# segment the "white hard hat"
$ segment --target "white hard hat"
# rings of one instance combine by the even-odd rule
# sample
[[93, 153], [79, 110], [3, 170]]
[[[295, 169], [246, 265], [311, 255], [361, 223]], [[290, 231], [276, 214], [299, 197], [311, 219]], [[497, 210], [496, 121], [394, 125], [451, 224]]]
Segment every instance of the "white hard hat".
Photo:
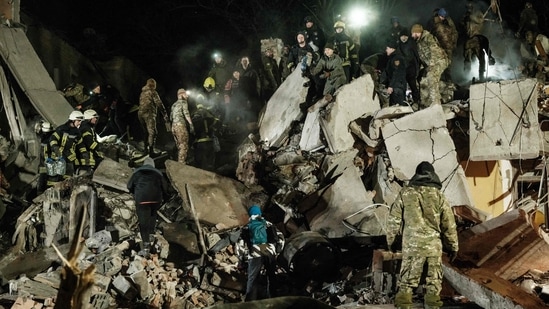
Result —
[[84, 116], [82, 112], [78, 111], [74, 110], [76, 111], [72, 111], [69, 116], [69, 120], [73, 121], [76, 120], [83, 120], [84, 118]]
[[84, 110], [83, 116], [85, 120], [89, 120], [93, 118], [98, 118], [99, 116], [95, 110], [90, 109], [85, 111]]
[[41, 127], [41, 131], [45, 133], [52, 131], [53, 127], [52, 126], [49, 122], [42, 122]]

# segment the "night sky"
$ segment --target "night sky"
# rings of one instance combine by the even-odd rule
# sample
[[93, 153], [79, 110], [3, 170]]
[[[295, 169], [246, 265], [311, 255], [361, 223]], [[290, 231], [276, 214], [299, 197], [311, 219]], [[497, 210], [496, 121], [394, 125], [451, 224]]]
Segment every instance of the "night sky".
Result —
[[[167, 0], [144, 1], [138, 0], [100, 0], [92, 1], [70, 0], [22, 0], [21, 5], [22, 12], [31, 16], [41, 24], [63, 37], [85, 54], [92, 54], [99, 59], [115, 55], [123, 55], [131, 59], [151, 75], [167, 82], [200, 85], [212, 62], [211, 55], [215, 52], [223, 52], [229, 59], [229, 63], [246, 54], [257, 61], [259, 56], [259, 40], [270, 36], [279, 37], [292, 44], [295, 33], [301, 29], [303, 17], [307, 15], [318, 16], [326, 32], [330, 34], [334, 16], [357, 4], [374, 8], [374, 13], [367, 16], [369, 24], [363, 27], [361, 56], [365, 56], [380, 51], [373, 41], [384, 28], [389, 28], [390, 16], [399, 16], [402, 24], [409, 26], [417, 22], [425, 24], [434, 8], [445, 7], [457, 23], [464, 14], [466, 1], [444, 0], [439, 1], [381, 0], [353, 0], [329, 1], [323, 0], [285, 1], [271, 0], [273, 5], [254, 11], [252, 5], [257, 2], [266, 3], [262, 0], [236, 0], [237, 5], [251, 7], [238, 22], [230, 22], [214, 8], [205, 8], [198, 5], [198, 0], [183, 1]], [[501, 13], [504, 21], [503, 28], [511, 34], [518, 28], [519, 16], [525, 1], [501, 0]], [[545, 0], [532, 0], [533, 5], [538, 11], [542, 32], [547, 33], [546, 19], [549, 3]], [[479, 0], [477, 4], [483, 12], [487, 10], [489, 1]], [[255, 33], [244, 33], [250, 25], [258, 25]], [[489, 11], [487, 18], [494, 19], [498, 16]], [[245, 31], [237, 31], [240, 24]], [[229, 1], [218, 1], [222, 5]]]

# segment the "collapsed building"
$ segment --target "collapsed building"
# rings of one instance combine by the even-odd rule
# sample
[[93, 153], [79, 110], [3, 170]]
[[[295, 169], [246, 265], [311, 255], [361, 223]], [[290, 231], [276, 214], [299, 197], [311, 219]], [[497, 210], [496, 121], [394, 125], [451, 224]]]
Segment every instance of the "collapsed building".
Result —
[[[115, 149], [92, 175], [79, 176], [56, 185], [29, 201], [25, 192], [32, 191], [40, 147], [29, 120], [39, 116], [58, 126], [72, 109], [57, 89], [22, 28], [2, 26], [0, 87], [9, 135], [3, 145], [4, 170], [14, 190], [12, 195], [2, 197], [8, 205], [18, 205], [11, 248], [0, 260], [1, 285], [9, 288], [0, 299], [21, 306], [54, 307], [63, 291], [63, 264], [92, 276], [87, 298], [93, 308], [110, 308], [138, 302], [154, 307], [191, 308], [240, 301], [246, 282], [232, 248], [240, 227], [247, 222], [246, 207], [252, 204], [262, 205], [271, 220], [288, 237], [279, 259], [282, 276], [287, 276], [300, 292], [307, 291], [316, 306], [347, 304], [388, 304], [397, 280], [399, 255], [384, 249], [385, 222], [391, 204], [420, 161], [432, 162], [443, 183], [443, 191], [454, 210], [460, 230], [460, 251], [456, 265], [444, 264], [445, 280], [454, 291], [483, 308], [537, 308], [545, 306], [548, 264], [538, 257], [547, 253], [547, 194], [543, 103], [549, 94], [533, 79], [492, 81], [470, 86], [468, 101], [453, 101], [414, 112], [411, 107], [382, 107], [370, 74], [363, 76], [340, 88], [331, 103], [323, 99], [304, 112], [300, 107], [307, 93], [306, 80], [296, 69], [269, 100], [258, 123], [259, 132], [244, 139], [236, 151], [239, 160], [235, 180], [160, 157], [157, 161], [171, 182], [173, 196], [160, 210], [161, 221], [154, 245], [156, 254], [148, 259], [136, 255], [136, 220], [133, 201], [125, 186], [132, 170], [127, 163], [139, 149], [119, 141], [105, 144], [105, 149]], [[82, 237], [86, 240], [77, 255], [71, 247]], [[280, 295], [297, 295], [290, 287]], [[304, 301], [287, 297], [286, 302]]]

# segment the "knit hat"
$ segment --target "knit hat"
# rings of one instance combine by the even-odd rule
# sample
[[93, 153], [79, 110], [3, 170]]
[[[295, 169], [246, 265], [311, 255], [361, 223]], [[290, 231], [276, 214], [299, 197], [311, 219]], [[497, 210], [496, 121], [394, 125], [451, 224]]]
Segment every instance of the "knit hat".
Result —
[[416, 174], [427, 174], [428, 172], [433, 173], [435, 172], [434, 168], [432, 164], [426, 161], [422, 161], [421, 164], [420, 162], [416, 168]]
[[248, 212], [250, 216], [256, 215], [260, 215], [262, 214], [261, 209], [258, 205], [253, 205], [249, 208]]
[[405, 28], [403, 28], [400, 32], [400, 36], [410, 36], [410, 32], [409, 29]]
[[438, 11], [438, 15], [445, 18], [446, 16], [447, 18], [447, 12], [444, 8], [440, 8]]
[[414, 33], [421, 33], [423, 32], [423, 28], [421, 24], [415, 24], [411, 27], [411, 31], [412, 35]]
[[179, 88], [177, 92], [177, 96], [178, 98], [180, 94], [186, 94], [186, 90], [182, 88], [181, 88], [180, 89]]
[[396, 41], [391, 39], [386, 41], [386, 46], [389, 47], [393, 49], [397, 49], [398, 45]]
[[326, 43], [324, 47], [324, 48], [328, 48], [334, 50], [334, 44], [332, 43]]

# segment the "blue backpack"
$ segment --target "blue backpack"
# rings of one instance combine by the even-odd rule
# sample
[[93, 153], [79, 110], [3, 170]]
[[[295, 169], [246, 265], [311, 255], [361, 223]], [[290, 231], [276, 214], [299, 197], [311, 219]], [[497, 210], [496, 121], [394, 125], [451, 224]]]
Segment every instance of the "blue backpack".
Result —
[[255, 245], [263, 244], [267, 243], [267, 228], [265, 219], [262, 218], [260, 219], [251, 220], [248, 224], [249, 233], [250, 237], [250, 242]]

